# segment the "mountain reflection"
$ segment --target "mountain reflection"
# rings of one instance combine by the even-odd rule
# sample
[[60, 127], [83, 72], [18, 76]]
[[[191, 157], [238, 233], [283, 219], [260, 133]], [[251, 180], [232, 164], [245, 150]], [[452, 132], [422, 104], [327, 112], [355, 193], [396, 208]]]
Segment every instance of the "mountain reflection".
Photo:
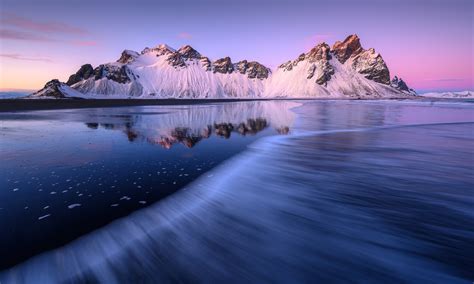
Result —
[[213, 105], [212, 108], [208, 107], [175, 108], [166, 113], [144, 114], [135, 113], [116, 115], [92, 115], [89, 120], [95, 117], [96, 121], [88, 121], [84, 124], [89, 128], [95, 130], [99, 129], [116, 130], [122, 131], [130, 142], [144, 142], [161, 146], [166, 149], [170, 149], [175, 145], [181, 144], [188, 148], [192, 148], [198, 143], [213, 136], [229, 139], [233, 135], [243, 136], [254, 135], [266, 129], [272, 129], [276, 134], [285, 135], [289, 133], [295, 116], [288, 109], [297, 105], [293, 103], [277, 103], [267, 102], [266, 104], [254, 103], [250, 104], [244, 103]]
[[[138, 141], [137, 137], [151, 144], [160, 145], [164, 148], [169, 149], [176, 144], [181, 144], [189, 148], [191, 148], [204, 139], [211, 137], [213, 133], [217, 136], [229, 139], [232, 133], [236, 133], [243, 136], [250, 135], [254, 135], [268, 127], [267, 119], [263, 118], [258, 118], [256, 119], [249, 119], [245, 122], [242, 122], [238, 124], [228, 123], [214, 123], [213, 125], [209, 125], [197, 130], [186, 127], [175, 127], [174, 129], [170, 130], [168, 135], [162, 135], [159, 137], [154, 137], [151, 133], [145, 132], [140, 132], [135, 130], [132, 124], [128, 123], [122, 124], [98, 123], [85, 123], [88, 128], [95, 129], [99, 129], [99, 127], [110, 130], [123, 130], [130, 142]], [[285, 126], [274, 130], [279, 134], [285, 135], [289, 133], [289, 126]]]

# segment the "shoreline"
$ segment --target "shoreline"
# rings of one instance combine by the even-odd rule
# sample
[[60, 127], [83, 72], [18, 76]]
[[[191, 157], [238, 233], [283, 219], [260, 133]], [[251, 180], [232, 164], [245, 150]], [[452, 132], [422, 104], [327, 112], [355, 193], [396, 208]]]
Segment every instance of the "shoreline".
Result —
[[376, 99], [354, 98], [266, 98], [234, 99], [0, 99], [0, 112], [30, 111], [41, 110], [67, 109], [88, 108], [117, 107], [143, 106], [164, 105], [186, 105], [207, 104], [229, 102], [262, 101], [289, 100], [296, 101], [302, 100], [307, 101], [318, 100], [316, 101], [333, 100], [412, 100], [427, 99], [425, 98], [384, 98]]

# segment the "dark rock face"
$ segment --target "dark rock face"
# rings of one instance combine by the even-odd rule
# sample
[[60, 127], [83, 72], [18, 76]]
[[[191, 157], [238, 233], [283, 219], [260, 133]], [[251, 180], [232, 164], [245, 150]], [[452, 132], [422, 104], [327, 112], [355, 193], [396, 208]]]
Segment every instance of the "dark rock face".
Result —
[[112, 65], [99, 65], [98, 67], [94, 69], [94, 76], [95, 80], [100, 80], [98, 79], [106, 78], [114, 81], [120, 83], [127, 83], [131, 82], [129, 75], [133, 77], [131, 72], [128, 72], [128, 66], [124, 65], [120, 67]]
[[75, 84], [76, 83], [89, 78], [90, 77], [95, 73], [91, 64], [84, 64], [86, 65], [82, 65], [78, 71], [75, 74], [71, 75], [66, 83], [66, 84], [70, 86]]
[[350, 35], [342, 42], [338, 41], [333, 45], [332, 50], [332, 51], [338, 60], [343, 64], [352, 56], [353, 56], [357, 55], [363, 51], [363, 49], [360, 43], [360, 38], [356, 35]]
[[242, 60], [235, 64], [234, 68], [241, 74], [245, 74], [247, 70], [248, 66], [248, 61], [246, 60]]
[[200, 60], [200, 62], [203, 68], [207, 71], [211, 71], [211, 64], [212, 66], [211, 62], [208, 57], [201, 57]]
[[409, 88], [407, 84], [401, 79], [403, 78], [398, 78], [397, 76], [393, 76], [395, 77], [391, 80], [390, 85], [391, 86], [403, 92], [410, 93], [415, 95], [416, 93], [413, 89]]
[[281, 68], [285, 70], [286, 71], [290, 71], [294, 68], [293, 67], [298, 65], [298, 63], [304, 60], [305, 60], [307, 54], [303, 53], [299, 55], [298, 58], [292, 61], [288, 61], [280, 65], [279, 68]]
[[32, 94], [31, 97], [42, 97], [63, 98], [67, 98], [64, 94], [60, 89], [60, 88], [63, 83], [62, 83], [57, 79], [53, 79], [45, 84], [44, 88]]
[[216, 73], [216, 72], [224, 74], [229, 73], [229, 74], [233, 72], [234, 70], [233, 64], [232, 63], [230, 57], [226, 57], [216, 60], [213, 64], [213, 72]]
[[201, 58], [201, 54], [189, 45], [184, 45], [186, 46], [181, 47], [177, 52], [183, 57], [186, 59], [199, 59]]
[[172, 54], [168, 56], [167, 61], [171, 66], [178, 67], [186, 67], [185, 61], [183, 57], [181, 54], [176, 52], [177, 53], [172, 53]]
[[248, 78], [253, 79], [255, 78], [260, 79], [267, 79], [271, 71], [268, 68], [261, 64], [255, 61], [249, 62], [246, 60], [244, 60], [239, 62], [234, 65], [234, 69], [238, 71], [239, 73], [243, 74], [247, 74]]
[[286, 71], [291, 71], [293, 67], [293, 63], [290, 59], [290, 61], [288, 61], [280, 65], [278, 68], [284, 69]]
[[[318, 61], [323, 60], [327, 61], [331, 59], [330, 50], [330, 46], [325, 43], [324, 42], [319, 44], [310, 50], [303, 58], [303, 60], [308, 58], [309, 62], [314, 62]], [[300, 61], [301, 55], [300, 55], [297, 60]]]
[[175, 50], [165, 44], [161, 44], [154, 48], [150, 48], [146, 47], [141, 53], [142, 55], [151, 52], [155, 52], [157, 57], [158, 56], [167, 55], [175, 52]]
[[370, 48], [369, 50], [365, 50], [353, 58], [352, 68], [358, 72], [358, 73], [363, 74], [366, 78], [382, 84], [390, 84], [390, 77], [389, 70], [386, 64], [380, 54], [376, 53], [374, 49]]
[[129, 50], [124, 50], [121, 55], [121, 57], [116, 61], [123, 64], [126, 64], [134, 61], [139, 55], [137, 52]]
[[260, 79], [267, 79], [271, 71], [270, 70], [270, 69], [259, 63], [254, 61], [247, 63], [247, 69], [248, 78], [252, 78], [251, 79], [255, 78]]
[[330, 47], [325, 43], [321, 43], [312, 49], [307, 53], [305, 57], [309, 62], [313, 63], [308, 71], [308, 75], [307, 78], [310, 79], [314, 76], [317, 84], [322, 85], [327, 83], [331, 78], [331, 77], [335, 72], [333, 66], [328, 62], [332, 58], [330, 54]]
[[376, 82], [384, 84], [390, 84], [390, 77], [389, 70], [380, 54], [376, 53], [373, 48], [366, 50], [362, 48], [359, 37], [356, 35], [350, 35], [342, 42], [338, 41], [333, 45], [332, 52], [343, 65], [348, 59], [352, 59], [352, 68], [365, 77]]

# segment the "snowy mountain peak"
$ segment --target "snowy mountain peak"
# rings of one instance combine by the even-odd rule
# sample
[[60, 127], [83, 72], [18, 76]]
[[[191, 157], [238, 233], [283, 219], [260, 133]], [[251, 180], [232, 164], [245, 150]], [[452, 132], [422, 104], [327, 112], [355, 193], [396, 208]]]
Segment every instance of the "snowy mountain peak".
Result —
[[372, 48], [364, 50], [357, 35], [350, 35], [343, 42], [338, 41], [331, 47], [326, 43], [319, 43], [307, 52], [301, 54], [295, 59], [282, 64], [273, 72], [265, 66], [255, 61], [241, 60], [234, 64], [229, 56], [212, 61], [189, 45], [185, 45], [176, 50], [164, 44], [151, 48], [146, 48], [140, 53], [125, 49], [117, 61], [100, 65], [94, 68], [89, 64], [85, 64], [74, 74], [70, 76], [66, 84], [51, 81], [49, 85], [33, 95], [42, 97], [50, 95], [52, 97], [75, 96], [96, 98], [100, 97], [121, 98], [135, 97], [142, 98], [248, 98], [271, 97], [377, 98], [384, 97], [401, 97], [413, 95], [414, 91], [408, 87], [404, 81], [395, 77], [391, 82], [388, 68], [381, 55]]
[[215, 73], [217, 73], [215, 72], [224, 74], [228, 73], [229, 74], [233, 72], [234, 71], [234, 67], [230, 58], [231, 57], [224, 57], [213, 62], [212, 66], [213, 68], [213, 72]]
[[130, 50], [124, 50], [121, 55], [121, 57], [116, 61], [123, 64], [126, 64], [131, 62], [135, 60], [140, 54], [134, 51]]
[[53, 79], [45, 84], [45, 86], [40, 90], [30, 95], [25, 98], [36, 99], [64, 99], [76, 96], [80, 94], [80, 93], [71, 88], [66, 84], [61, 82], [57, 79]]
[[149, 48], [147, 46], [141, 53], [142, 55], [147, 53], [154, 52], [158, 56], [169, 54], [176, 52], [176, 50], [169, 46], [165, 44], [160, 44], [153, 48]]
[[392, 87], [404, 92], [410, 93], [416, 95], [416, 93], [413, 89], [409, 88], [407, 84], [404, 82], [402, 78], [398, 78], [397, 76], [393, 76], [395, 77], [391, 80], [390, 84]]
[[94, 75], [94, 70], [91, 64], [85, 64], [80, 67], [80, 68], [76, 73], [71, 75], [68, 80], [66, 84], [70, 86], [77, 83], [81, 81], [89, 78]]
[[182, 46], [177, 52], [182, 56], [188, 59], [199, 59], [203, 56], [201, 54], [189, 45], [184, 45], [186, 46]]
[[363, 50], [362, 46], [361, 46], [359, 37], [355, 34], [348, 36], [344, 41], [340, 42], [341, 41], [336, 41], [332, 48], [332, 51], [340, 63], [344, 64], [350, 57], [355, 56], [362, 52]]

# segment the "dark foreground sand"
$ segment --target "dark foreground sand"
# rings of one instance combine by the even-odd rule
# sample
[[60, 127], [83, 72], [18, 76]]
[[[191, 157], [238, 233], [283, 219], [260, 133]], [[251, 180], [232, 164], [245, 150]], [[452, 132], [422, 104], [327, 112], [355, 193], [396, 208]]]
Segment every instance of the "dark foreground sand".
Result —
[[[378, 99], [353, 98], [277, 98], [267, 99], [264, 98], [260, 99], [0, 99], [0, 112], [24, 111], [35, 110], [65, 109], [80, 108], [111, 107], [141, 106], [154, 105], [188, 105], [212, 103], [248, 101], [288, 100], [374, 100]], [[443, 99], [437, 99], [418, 97], [413, 97], [405, 98], [383, 98], [383, 100], [408, 100], [440, 101]]]
[[2, 99], [0, 102], [0, 112], [22, 111], [33, 110], [65, 109], [74, 108], [112, 107], [136, 106], [157, 105], [186, 105], [212, 103], [225, 102], [248, 101], [254, 101], [260, 99], [159, 99], [155, 100], [143, 99], [95, 99], [91, 100], [87, 99], [66, 99], [62, 100], [52, 99], [40, 99], [36, 100], [18, 99]]

